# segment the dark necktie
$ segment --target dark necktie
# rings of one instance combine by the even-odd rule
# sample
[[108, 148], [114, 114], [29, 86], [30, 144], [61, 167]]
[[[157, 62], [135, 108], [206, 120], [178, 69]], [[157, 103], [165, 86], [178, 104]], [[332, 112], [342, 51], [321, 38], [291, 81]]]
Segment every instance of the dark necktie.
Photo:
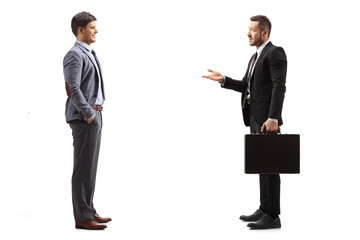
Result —
[[246, 104], [247, 97], [250, 93], [250, 84], [252, 76], [254, 66], [257, 59], [258, 53], [257, 55], [257, 51], [253, 56], [248, 72], [247, 77], [247, 88], [246, 93], [243, 99], [242, 104], [242, 108], [246, 107], [245, 106], [245, 102]]
[[248, 78], [248, 82], [249, 84], [252, 76], [254, 66], [257, 59], [257, 54], [258, 56], [257, 52], [253, 55], [255, 55], [251, 64], [250, 69], [249, 67]]
[[91, 52], [93, 55], [98, 66], [100, 74], [101, 84], [102, 88], [101, 88], [103, 96], [104, 101], [105, 99], [104, 84], [102, 74], [101, 66], [99, 61], [94, 50], [91, 51]]

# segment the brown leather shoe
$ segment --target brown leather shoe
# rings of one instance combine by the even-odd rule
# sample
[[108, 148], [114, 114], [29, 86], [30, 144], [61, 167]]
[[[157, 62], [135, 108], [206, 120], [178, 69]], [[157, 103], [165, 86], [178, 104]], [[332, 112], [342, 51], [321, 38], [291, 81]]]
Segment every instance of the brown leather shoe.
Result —
[[79, 229], [98, 230], [101, 230], [107, 227], [106, 225], [99, 224], [99, 223], [92, 219], [89, 220], [83, 221], [76, 221], [76, 223], [75, 227]]
[[112, 220], [111, 218], [103, 218], [101, 217], [96, 213], [93, 217], [96, 222], [101, 223], [106, 223]]

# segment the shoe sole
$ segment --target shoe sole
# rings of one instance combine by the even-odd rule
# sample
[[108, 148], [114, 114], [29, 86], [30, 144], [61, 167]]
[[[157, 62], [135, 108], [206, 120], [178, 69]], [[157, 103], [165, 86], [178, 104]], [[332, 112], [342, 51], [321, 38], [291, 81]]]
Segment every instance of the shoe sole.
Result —
[[78, 225], [76, 225], [75, 228], [78, 229], [94, 230], [103, 230], [107, 227], [99, 228], [88, 228]]
[[261, 219], [262, 218], [256, 219], [244, 219], [238, 218], [241, 220], [245, 222], [255, 222]]
[[281, 228], [281, 224], [280, 226], [265, 227], [261, 228], [260, 226], [260, 228], [256, 227], [250, 227], [250, 230], [261, 230], [274, 229]]
[[110, 221], [97, 221], [95, 222], [102, 223], [107, 223], [113, 220], [108, 220]]

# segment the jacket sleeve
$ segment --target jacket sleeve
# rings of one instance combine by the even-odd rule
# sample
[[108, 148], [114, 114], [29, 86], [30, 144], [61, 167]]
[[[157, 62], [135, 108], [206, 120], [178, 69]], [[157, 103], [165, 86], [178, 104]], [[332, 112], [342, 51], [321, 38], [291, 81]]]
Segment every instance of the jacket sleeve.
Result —
[[235, 80], [229, 77], [225, 76], [224, 82], [221, 85], [221, 87], [228, 89], [231, 89], [239, 92], [243, 92], [245, 88], [245, 78], [244, 76], [243, 80]]
[[252, 59], [252, 57], [249, 61], [246, 73], [242, 80], [236, 80], [226, 76], [224, 76], [225, 78], [222, 84], [221, 83], [221, 87], [228, 89], [232, 89], [232, 90], [240, 92], [244, 92], [245, 91], [247, 87], [246, 80], [250, 66]]
[[86, 100], [80, 87], [82, 74], [82, 64], [83, 62], [81, 56], [75, 51], [69, 51], [64, 58], [63, 65], [64, 69], [64, 74], [65, 80], [69, 87], [71, 97], [70, 100], [73, 105], [80, 114], [85, 120], [89, 120], [95, 115], [95, 111], [93, 109]]
[[270, 108], [268, 118], [280, 119], [281, 115], [284, 97], [286, 89], [285, 84], [286, 80], [287, 66], [287, 62], [286, 55], [282, 47], [278, 47], [273, 50], [269, 59], [269, 63], [271, 79], [272, 83], [272, 91]]

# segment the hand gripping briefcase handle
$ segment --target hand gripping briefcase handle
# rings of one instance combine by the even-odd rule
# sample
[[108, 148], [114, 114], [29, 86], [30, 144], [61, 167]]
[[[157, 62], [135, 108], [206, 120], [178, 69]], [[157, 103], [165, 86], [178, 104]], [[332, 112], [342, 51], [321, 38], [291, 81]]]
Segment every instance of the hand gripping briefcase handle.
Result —
[[279, 129], [275, 132], [267, 132], [266, 130], [266, 126], [264, 126], [264, 128], [263, 132], [260, 133], [263, 134], [268, 134], [272, 135], [281, 134], [280, 129], [280, 127], [277, 128]]
[[290, 173], [300, 173], [300, 134], [279, 134], [275, 132], [273, 133], [251, 134], [245, 134], [245, 146], [244, 155], [245, 173], [267, 174]]

